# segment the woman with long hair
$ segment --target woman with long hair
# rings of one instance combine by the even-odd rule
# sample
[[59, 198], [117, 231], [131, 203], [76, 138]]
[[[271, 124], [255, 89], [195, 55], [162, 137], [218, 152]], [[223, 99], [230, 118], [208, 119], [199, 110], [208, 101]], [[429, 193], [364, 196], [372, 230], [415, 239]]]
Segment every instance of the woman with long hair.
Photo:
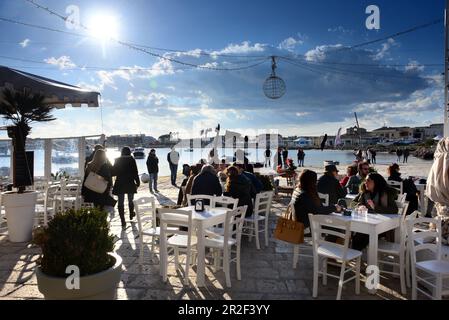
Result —
[[226, 180], [224, 196], [231, 197], [238, 200], [238, 206], [248, 206], [246, 213], [246, 217], [252, 216], [253, 212], [253, 204], [252, 200], [251, 191], [252, 186], [250, 180], [240, 175], [239, 169], [235, 166], [231, 166], [226, 169], [227, 180]]
[[[388, 214], [397, 214], [398, 208], [395, 201], [397, 198], [397, 191], [389, 186], [384, 178], [379, 173], [370, 173], [367, 177], [362, 189], [363, 190], [354, 200], [351, 204], [352, 207], [358, 207], [363, 206], [367, 208], [369, 213]], [[362, 250], [369, 244], [369, 235], [357, 233], [353, 236], [352, 243], [352, 248], [358, 250]]]
[[[110, 164], [107, 159], [106, 152], [103, 150], [97, 150], [94, 155], [92, 161], [87, 164], [85, 171], [84, 179], [82, 189], [82, 195], [85, 202], [92, 203], [97, 207], [102, 209], [106, 206], [110, 206], [114, 207], [117, 201], [112, 197], [110, 193], [112, 186], [112, 169]], [[108, 184], [106, 189], [104, 193], [100, 194], [93, 191], [85, 187], [84, 184], [90, 172], [93, 172], [101, 176], [106, 180]]]
[[308, 216], [309, 213], [323, 215], [327, 215], [336, 212], [341, 212], [342, 209], [339, 205], [323, 206], [317, 191], [317, 173], [310, 170], [305, 170], [301, 175], [299, 185], [293, 194], [292, 199], [290, 204], [294, 206], [296, 217], [297, 220], [303, 223], [305, 228], [310, 227], [310, 222]]
[[135, 214], [133, 201], [135, 192], [137, 194], [137, 189], [140, 185], [138, 171], [135, 159], [131, 155], [131, 151], [129, 147], [123, 147], [121, 151], [121, 157], [116, 159], [113, 168], [113, 176], [117, 176], [113, 189], [113, 194], [118, 196], [118, 209], [122, 227], [126, 227], [125, 216], [124, 218], [125, 213], [124, 204], [125, 194], [127, 195], [130, 221], [134, 218]]

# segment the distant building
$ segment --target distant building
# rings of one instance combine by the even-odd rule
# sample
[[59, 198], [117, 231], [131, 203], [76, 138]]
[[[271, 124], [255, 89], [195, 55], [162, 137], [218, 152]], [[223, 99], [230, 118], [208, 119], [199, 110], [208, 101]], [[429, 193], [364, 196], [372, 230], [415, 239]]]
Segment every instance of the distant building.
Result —
[[432, 139], [436, 137], [437, 136], [443, 136], [444, 134], [444, 124], [433, 124], [427, 127], [420, 127], [414, 128], [414, 132], [413, 136], [415, 139], [424, 140]]
[[158, 138], [159, 143], [164, 144], [168, 144], [172, 143], [171, 139], [171, 135], [169, 134], [165, 134], [167, 135], [163, 135]]
[[414, 129], [409, 127], [383, 127], [373, 131], [371, 134], [372, 136], [376, 136], [383, 140], [387, 139], [392, 140], [409, 139], [413, 138], [414, 133]]
[[[147, 138], [144, 134], [140, 134], [138, 135], [114, 135], [107, 137], [107, 145], [110, 146], [114, 146], [118, 147], [123, 146], [128, 146], [132, 147], [141, 146], [145, 145], [145, 142]], [[151, 138], [153, 137], [148, 137]]]

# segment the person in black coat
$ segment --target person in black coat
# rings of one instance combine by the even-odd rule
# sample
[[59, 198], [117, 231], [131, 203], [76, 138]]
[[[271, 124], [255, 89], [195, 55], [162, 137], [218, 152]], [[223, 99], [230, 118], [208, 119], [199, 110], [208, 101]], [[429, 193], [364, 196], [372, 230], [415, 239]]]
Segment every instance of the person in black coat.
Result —
[[404, 180], [401, 177], [401, 173], [399, 172], [400, 168], [398, 164], [394, 164], [388, 167], [388, 173], [389, 174], [388, 181], [403, 182], [403, 193], [407, 193], [405, 200], [409, 202], [408, 209], [406, 215], [410, 214], [417, 210], [419, 205], [418, 200], [419, 191], [418, 191], [416, 186], [413, 180], [409, 178]]
[[334, 212], [341, 212], [342, 208], [338, 205], [323, 206], [317, 192], [317, 176], [316, 172], [308, 170], [304, 170], [300, 177], [300, 184], [293, 194], [290, 204], [293, 206], [297, 221], [298, 221], [304, 224], [304, 228], [308, 228], [310, 225], [308, 214], [328, 215]]
[[[85, 202], [92, 203], [97, 207], [103, 210], [105, 206], [110, 206], [114, 207], [117, 201], [112, 197], [110, 192], [112, 187], [112, 168], [110, 164], [107, 159], [106, 154], [104, 150], [97, 150], [94, 155], [93, 160], [87, 164], [84, 177], [82, 189], [81, 193]], [[101, 194], [93, 191], [85, 187], [85, 182], [90, 172], [94, 172], [104, 178], [107, 182], [107, 187], [104, 193]]]
[[156, 155], [156, 151], [153, 149], [151, 149], [146, 162], [148, 172], [150, 177], [149, 186], [150, 193], [153, 193], [153, 185], [154, 187], [154, 192], [159, 192], [157, 189], [157, 183], [159, 167], [158, 166], [159, 160]]
[[318, 180], [317, 189], [318, 192], [324, 194], [329, 194], [329, 205], [334, 205], [338, 203], [338, 200], [346, 197], [347, 193], [343, 187], [340, 184], [337, 178], [338, 171], [335, 165], [329, 165], [325, 167], [325, 172], [323, 176]]
[[124, 204], [125, 194], [127, 194], [130, 219], [131, 221], [135, 216], [133, 200], [135, 192], [137, 194], [137, 189], [140, 185], [140, 179], [139, 181], [138, 171], [135, 159], [131, 155], [131, 151], [129, 147], [123, 147], [121, 153], [121, 157], [116, 159], [113, 168], [113, 176], [117, 176], [113, 189], [113, 194], [118, 196], [118, 209], [121, 221], [122, 227], [126, 226], [124, 215]]
[[246, 217], [252, 216], [253, 212], [252, 189], [254, 189], [249, 179], [240, 174], [239, 169], [235, 166], [231, 166], [226, 169], [227, 179], [226, 183], [225, 188], [224, 196], [231, 197], [238, 200], [238, 207], [247, 205]]
[[199, 195], [222, 196], [222, 188], [213, 166], [209, 165], [204, 165], [202, 168], [200, 173], [194, 178], [192, 188], [191, 195]]

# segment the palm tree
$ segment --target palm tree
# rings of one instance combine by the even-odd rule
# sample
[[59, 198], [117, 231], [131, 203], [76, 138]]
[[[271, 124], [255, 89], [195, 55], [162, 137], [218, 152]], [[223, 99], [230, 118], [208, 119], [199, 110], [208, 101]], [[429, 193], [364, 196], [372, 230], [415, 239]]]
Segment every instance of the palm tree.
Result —
[[[47, 122], [56, 120], [51, 114], [51, 112], [55, 107], [47, 105], [44, 101], [46, 97], [40, 94], [33, 94], [28, 91], [19, 92], [8, 89], [4, 89], [2, 93], [3, 97], [0, 101], [0, 114], [5, 119], [12, 122], [13, 126], [8, 127], [8, 136], [12, 138], [14, 150], [13, 152], [14, 166], [16, 168], [16, 159], [17, 155], [21, 155], [25, 156], [25, 151], [26, 137], [30, 134], [31, 130], [30, 124], [34, 122]], [[19, 187], [19, 192], [23, 190], [25, 186], [13, 184], [17, 187]], [[14, 169], [14, 176], [17, 172]], [[16, 181], [16, 175], [13, 180]], [[32, 181], [31, 176], [29, 180]]]

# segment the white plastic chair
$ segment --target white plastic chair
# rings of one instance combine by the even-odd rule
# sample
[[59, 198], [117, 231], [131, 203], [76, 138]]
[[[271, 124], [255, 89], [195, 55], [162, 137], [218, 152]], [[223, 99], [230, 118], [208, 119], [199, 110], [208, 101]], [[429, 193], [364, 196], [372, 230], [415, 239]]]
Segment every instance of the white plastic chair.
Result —
[[322, 202], [323, 206], [327, 207], [328, 205], [329, 207], [329, 194], [326, 194], [318, 193], [318, 195], [320, 199]]
[[379, 256], [378, 265], [380, 267], [388, 265], [393, 267], [393, 271], [388, 271], [383, 268], [380, 269], [381, 273], [393, 275], [398, 275], [400, 278], [401, 292], [404, 296], [406, 293], [406, 277], [405, 272], [409, 266], [406, 259], [406, 248], [407, 234], [405, 222], [405, 219], [409, 204], [409, 202], [404, 203], [400, 202], [398, 203], [399, 210], [398, 214], [401, 215], [399, 233], [400, 231], [400, 239], [398, 243], [385, 241], [380, 241], [378, 245], [378, 252]]
[[195, 205], [194, 201], [200, 199], [204, 200], [208, 200], [210, 205], [211, 203], [212, 205], [213, 199], [215, 197], [208, 195], [194, 195], [188, 194], [187, 197], [187, 206], [193, 206]]
[[[443, 281], [449, 279], [449, 261], [442, 260], [441, 253], [441, 219], [437, 218], [418, 218], [407, 221], [409, 239], [408, 243], [411, 257], [412, 285], [412, 299], [416, 300], [418, 291], [428, 297], [435, 300], [441, 300], [443, 296], [449, 295], [449, 288], [444, 288]], [[429, 260], [417, 261], [417, 253], [424, 250], [433, 252], [435, 259]], [[435, 226], [435, 230], [419, 231], [414, 230], [415, 225], [421, 224], [426, 223]], [[418, 287], [418, 282], [422, 282], [431, 292], [431, 293]]]
[[[196, 247], [197, 240], [195, 236], [192, 235], [194, 231], [193, 229], [192, 210], [187, 211], [171, 209], [159, 209], [160, 223], [160, 258], [161, 272], [164, 283], [167, 281], [167, 270], [168, 264], [169, 248], [173, 248], [175, 267], [179, 270], [179, 252], [182, 251], [186, 253], [184, 280], [184, 284], [188, 285], [189, 281], [189, 271], [191, 262], [193, 247]], [[187, 228], [188, 231], [180, 230], [181, 227]]]
[[[230, 266], [231, 262], [236, 262], [237, 279], [241, 281], [241, 266], [240, 262], [241, 250], [241, 238], [244, 219], [247, 208], [247, 205], [227, 212], [224, 225], [224, 235], [219, 237], [209, 238], [205, 238], [205, 247], [211, 248], [215, 251], [223, 252], [223, 257], [216, 254], [214, 255], [214, 259], [222, 259], [223, 263], [223, 268], [226, 278], [226, 283], [227, 287], [231, 287], [230, 272]], [[236, 254], [233, 259], [232, 254]], [[235, 250], [231, 249], [235, 246]], [[217, 263], [215, 263], [216, 267]]]
[[[271, 191], [269, 192], [264, 192], [257, 194], [254, 202], [254, 206], [253, 215], [245, 218], [244, 231], [241, 235], [249, 236], [249, 240], [251, 241], [253, 236], [255, 237], [256, 241], [256, 246], [257, 250], [260, 250], [260, 244], [259, 233], [264, 232], [265, 238], [265, 246], [268, 247], [268, 227], [269, 223], [268, 222], [271, 209], [272, 200], [273, 196], [273, 192]], [[263, 228], [259, 225], [263, 222]]]
[[394, 181], [390, 180], [388, 180], [387, 183], [390, 187], [392, 187], [396, 189], [400, 192], [401, 196], [403, 193], [403, 182]]
[[[343, 221], [335, 217], [309, 214], [309, 218], [311, 225], [313, 244], [313, 296], [315, 299], [318, 295], [318, 278], [320, 274], [323, 276], [323, 285], [327, 285], [327, 276], [339, 279], [337, 296], [337, 300], [341, 299], [342, 288], [344, 284], [355, 279], [355, 290], [356, 294], [360, 294], [360, 269], [362, 252], [357, 250], [349, 249], [349, 245], [351, 234], [350, 227], [351, 221]], [[328, 259], [333, 259], [341, 262], [340, 276], [336, 276], [327, 272]], [[335, 236], [344, 240], [344, 245], [332, 242], [326, 241], [325, 234]], [[345, 276], [347, 272], [354, 272], [355, 276], [345, 280]], [[353, 268], [349, 263], [355, 260], [355, 265]], [[332, 229], [322, 228], [327, 227]], [[334, 229], [340, 229], [339, 231]]]

